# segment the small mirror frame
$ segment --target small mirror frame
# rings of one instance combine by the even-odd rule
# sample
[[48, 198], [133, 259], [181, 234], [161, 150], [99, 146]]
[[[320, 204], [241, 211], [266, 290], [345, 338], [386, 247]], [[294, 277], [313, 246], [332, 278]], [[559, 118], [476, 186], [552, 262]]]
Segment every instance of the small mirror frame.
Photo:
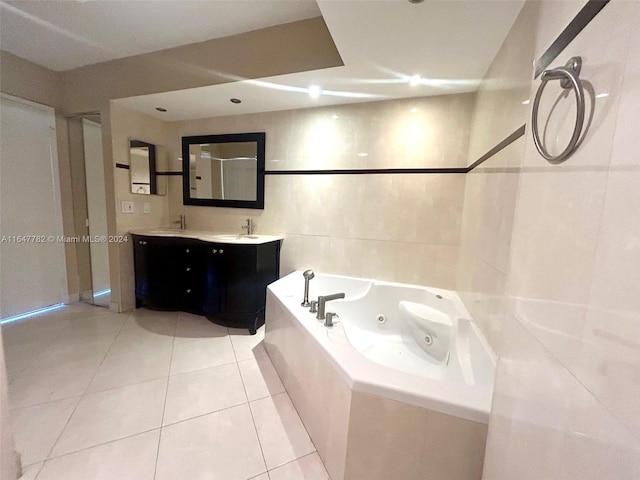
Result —
[[[209, 135], [182, 137], [183, 182], [183, 204], [188, 205], [209, 206], [239, 208], [264, 209], [264, 188], [265, 166], [265, 132], [252, 133]], [[190, 166], [189, 161], [190, 157], [189, 146], [193, 144], [199, 145], [206, 143], [232, 143], [235, 142], [256, 142], [257, 150], [256, 200], [234, 200], [190, 198]]]
[[[134, 139], [129, 139], [129, 148], [143, 147], [147, 147], [149, 150], [149, 179], [150, 185], [149, 194], [155, 195], [157, 194], [156, 175], [156, 145]], [[133, 168], [131, 157], [131, 153], [130, 155], [130, 170]], [[130, 192], [135, 194], [137, 192]]]

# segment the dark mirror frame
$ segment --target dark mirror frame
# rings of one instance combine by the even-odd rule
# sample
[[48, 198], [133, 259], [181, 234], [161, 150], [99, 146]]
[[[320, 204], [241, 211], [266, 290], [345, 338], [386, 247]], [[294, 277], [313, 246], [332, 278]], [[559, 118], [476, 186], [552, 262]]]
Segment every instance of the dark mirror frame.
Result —
[[[156, 145], [145, 142], [139, 140], [131, 139], [129, 142], [129, 148], [143, 147], [147, 147], [149, 150], [149, 170], [150, 194], [157, 194], [156, 175]], [[130, 164], [129, 168], [131, 169], [134, 167]]]
[[[264, 209], [264, 189], [265, 167], [265, 132], [252, 133], [209, 135], [182, 137], [183, 183], [183, 205], [211, 206], [238, 208]], [[194, 144], [198, 145], [208, 143], [232, 143], [235, 142], [256, 142], [257, 146], [257, 167], [256, 190], [256, 201], [190, 198], [190, 166], [189, 161], [190, 157], [189, 146]]]

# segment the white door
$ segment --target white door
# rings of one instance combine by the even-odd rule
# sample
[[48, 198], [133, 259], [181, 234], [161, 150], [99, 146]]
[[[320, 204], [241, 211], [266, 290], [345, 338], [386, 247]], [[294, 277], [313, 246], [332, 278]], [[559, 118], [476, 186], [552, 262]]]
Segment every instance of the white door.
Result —
[[66, 301], [67, 285], [61, 209], [55, 124], [55, 116], [52, 108], [1, 95], [0, 102], [0, 238], [0, 317], [5, 318], [61, 303]]

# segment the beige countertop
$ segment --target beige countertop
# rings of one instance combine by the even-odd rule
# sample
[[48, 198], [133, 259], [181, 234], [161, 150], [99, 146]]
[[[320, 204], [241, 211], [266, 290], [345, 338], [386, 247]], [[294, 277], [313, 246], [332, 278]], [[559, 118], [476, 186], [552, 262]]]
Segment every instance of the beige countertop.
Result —
[[208, 231], [186, 230], [163, 228], [154, 228], [150, 229], [133, 229], [128, 232], [137, 235], [184, 238], [195, 239], [209, 242], [235, 244], [260, 244], [283, 240], [284, 236], [272, 235], [248, 235], [228, 233], [217, 233]]

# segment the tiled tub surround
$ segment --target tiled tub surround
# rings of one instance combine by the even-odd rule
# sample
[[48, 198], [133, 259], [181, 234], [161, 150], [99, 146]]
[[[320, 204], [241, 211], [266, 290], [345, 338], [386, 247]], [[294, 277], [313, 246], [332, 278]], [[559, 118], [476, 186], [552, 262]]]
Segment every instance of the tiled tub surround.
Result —
[[[318, 274], [311, 282], [310, 298], [323, 294], [345, 292], [347, 298], [327, 303], [327, 309], [338, 313], [342, 317], [332, 329], [328, 329], [301, 305], [303, 278], [301, 272], [295, 272], [268, 286], [265, 346], [332, 479], [404, 479], [431, 478], [459, 480], [480, 478], [492, 392], [494, 357], [454, 292], [345, 277]], [[456, 330], [448, 365], [425, 358], [426, 354], [420, 350], [403, 349], [403, 345], [411, 345], [413, 339], [408, 330], [400, 326], [398, 299], [435, 305], [441, 302], [440, 310], [453, 319]], [[366, 332], [353, 316], [357, 312], [369, 319], [380, 332]], [[356, 350], [358, 341], [367, 336], [372, 341], [364, 354]], [[386, 323], [378, 325], [375, 312], [387, 315]], [[415, 362], [401, 362], [405, 357], [413, 357]], [[389, 331], [396, 323], [398, 331]]]
[[[640, 346], [640, 285], [639, 160], [640, 82], [640, 3], [612, 0], [592, 19], [546, 68], [560, 67], [575, 54], [583, 57], [582, 74], [588, 110], [594, 107], [590, 126], [577, 152], [561, 165], [551, 165], [537, 153], [528, 127], [525, 136], [466, 176], [466, 189], [461, 234], [457, 291], [500, 355], [483, 474], [485, 480], [640, 479]], [[498, 138], [531, 120], [531, 100], [541, 83], [533, 74], [545, 51], [583, 8], [598, 6], [596, 2], [527, 2], [479, 90], [470, 143], [472, 147], [494, 134]], [[572, 94], [563, 99], [555, 81], [544, 90], [538, 120], [549, 124], [545, 144], [556, 154], [565, 147], [574, 126], [575, 100]]]
[[376, 277], [382, 280], [433, 285], [443, 288], [454, 288], [465, 176], [458, 174], [275, 175], [268, 172], [294, 170], [417, 168], [467, 167], [467, 147], [474, 94], [459, 94], [240, 115], [171, 123], [172, 132], [167, 142], [171, 171], [182, 171], [180, 137], [190, 135], [262, 131], [266, 133], [265, 209], [260, 211], [242, 209], [212, 208], [182, 205], [182, 185], [180, 177], [169, 177], [169, 209], [171, 219], [186, 212], [189, 228], [207, 230], [211, 228], [238, 231], [246, 218], [253, 217], [257, 224], [257, 233], [278, 233], [287, 237], [283, 245], [281, 271], [287, 273], [311, 264], [318, 270], [350, 276]]
[[[135, 201], [135, 213], [117, 215], [117, 232], [122, 235], [131, 229], [166, 224], [185, 213], [189, 229], [240, 232], [246, 218], [252, 217], [257, 225], [257, 233], [277, 233], [287, 237], [282, 249], [281, 272], [287, 273], [313, 263], [314, 268], [337, 274], [378, 278], [382, 280], [430, 285], [454, 289], [465, 179], [462, 173], [335, 175], [276, 175], [268, 172], [291, 170], [419, 168], [459, 168], [468, 166], [467, 151], [474, 93], [467, 93], [219, 117], [176, 122], [161, 122], [119, 105], [117, 100], [111, 102], [111, 117], [115, 163], [128, 163], [128, 139], [130, 135], [166, 147], [169, 172], [182, 172], [181, 136], [262, 131], [266, 133], [265, 210], [183, 206], [182, 176], [168, 176], [168, 196], [152, 196], [152, 215], [142, 213], [146, 195], [131, 195], [128, 171], [114, 166], [117, 209], [121, 200]], [[119, 245], [117, 266], [113, 266], [112, 288], [120, 292], [120, 310], [125, 311], [134, 307], [132, 254], [128, 245]]]

